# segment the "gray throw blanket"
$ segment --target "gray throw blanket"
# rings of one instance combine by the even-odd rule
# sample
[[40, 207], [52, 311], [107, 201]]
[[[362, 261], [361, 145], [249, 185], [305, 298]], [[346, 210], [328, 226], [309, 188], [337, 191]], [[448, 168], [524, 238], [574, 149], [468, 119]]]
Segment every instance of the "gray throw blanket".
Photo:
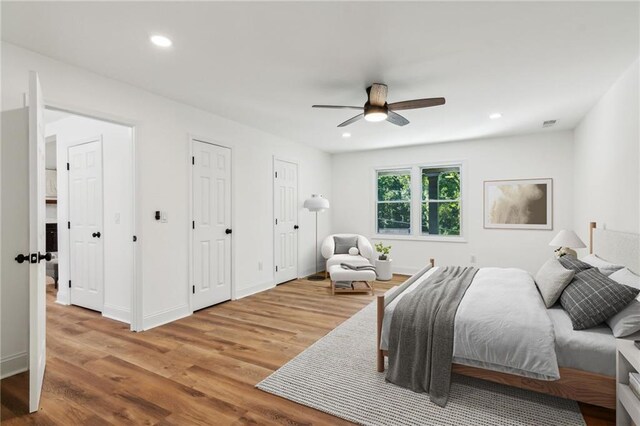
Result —
[[448, 399], [450, 386], [453, 351], [455, 315], [459, 305], [478, 268], [470, 267], [450, 267], [441, 268], [428, 278], [417, 288], [403, 297], [394, 309], [389, 336], [389, 347], [388, 351], [389, 367], [386, 377], [387, 381], [417, 392], [428, 392], [432, 402], [444, 407]]

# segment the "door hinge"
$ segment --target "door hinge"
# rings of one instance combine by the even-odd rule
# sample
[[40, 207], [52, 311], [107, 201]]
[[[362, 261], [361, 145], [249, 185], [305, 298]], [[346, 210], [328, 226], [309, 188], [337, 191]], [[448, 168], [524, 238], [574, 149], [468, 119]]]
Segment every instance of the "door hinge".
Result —
[[137, 237], [135, 234], [132, 238], [133, 242], [137, 242]]
[[278, 178], [278, 173], [276, 170], [275, 174], [275, 178]]
[[72, 285], [71, 284], [71, 280], [69, 280], [69, 284], [68, 282], [69, 287], [70, 289]]
[[195, 294], [195, 285], [193, 285], [192, 288], [192, 294]]
[[68, 224], [68, 229], [70, 229], [71, 225], [70, 226], [70, 221], [68, 221], [67, 226]]
[[276, 217], [275, 222], [276, 226], [278, 224], [278, 220]]
[[195, 229], [195, 221], [192, 221], [192, 229]]
[[276, 272], [278, 272], [278, 266], [275, 267]]
[[192, 165], [195, 165], [195, 158], [196, 157], [192, 156]]
[[67, 162], [66, 165], [66, 169], [69, 170], [70, 170], [70, 163]]

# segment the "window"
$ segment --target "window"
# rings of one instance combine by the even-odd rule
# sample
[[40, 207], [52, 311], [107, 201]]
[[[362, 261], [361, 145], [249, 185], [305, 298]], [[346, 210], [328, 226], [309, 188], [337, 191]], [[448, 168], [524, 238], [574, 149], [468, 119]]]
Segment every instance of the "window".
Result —
[[403, 169], [405, 170], [377, 171], [377, 234], [411, 234], [411, 169]]
[[421, 204], [421, 230], [423, 234], [434, 235], [448, 235], [459, 236], [461, 223], [460, 204], [461, 193], [460, 178], [460, 166], [441, 168], [421, 168], [422, 197]]
[[403, 235], [409, 237], [437, 237], [459, 239], [462, 235], [462, 184], [460, 163], [431, 166], [418, 166], [376, 171], [376, 233], [380, 235]]

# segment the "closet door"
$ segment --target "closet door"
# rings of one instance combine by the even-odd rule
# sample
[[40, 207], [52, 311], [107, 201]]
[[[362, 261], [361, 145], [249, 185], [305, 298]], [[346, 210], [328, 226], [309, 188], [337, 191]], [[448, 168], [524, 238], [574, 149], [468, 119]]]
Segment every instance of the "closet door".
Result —
[[274, 159], [274, 251], [275, 273], [275, 283], [279, 284], [297, 278], [298, 254], [298, 165], [292, 162]]
[[104, 304], [104, 248], [103, 221], [103, 184], [102, 161], [102, 141], [100, 137], [89, 141], [82, 141], [68, 148], [69, 168], [69, 218], [70, 240], [70, 302], [75, 305], [102, 312]]
[[231, 299], [231, 150], [228, 148], [193, 140], [192, 182], [193, 218], [192, 226], [193, 230], [192, 297], [192, 307], [194, 311]]

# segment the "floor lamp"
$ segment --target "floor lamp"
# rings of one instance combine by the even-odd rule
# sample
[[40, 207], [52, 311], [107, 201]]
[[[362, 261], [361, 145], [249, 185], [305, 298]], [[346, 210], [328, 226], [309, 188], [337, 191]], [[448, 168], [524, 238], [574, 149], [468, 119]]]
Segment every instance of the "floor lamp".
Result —
[[303, 207], [307, 209], [312, 212], [315, 212], [316, 225], [315, 254], [315, 274], [307, 278], [308, 280], [315, 281], [320, 281], [324, 280], [324, 277], [318, 273], [318, 213], [330, 208], [330, 205], [328, 200], [319, 194], [312, 194], [311, 198], [304, 201]]

